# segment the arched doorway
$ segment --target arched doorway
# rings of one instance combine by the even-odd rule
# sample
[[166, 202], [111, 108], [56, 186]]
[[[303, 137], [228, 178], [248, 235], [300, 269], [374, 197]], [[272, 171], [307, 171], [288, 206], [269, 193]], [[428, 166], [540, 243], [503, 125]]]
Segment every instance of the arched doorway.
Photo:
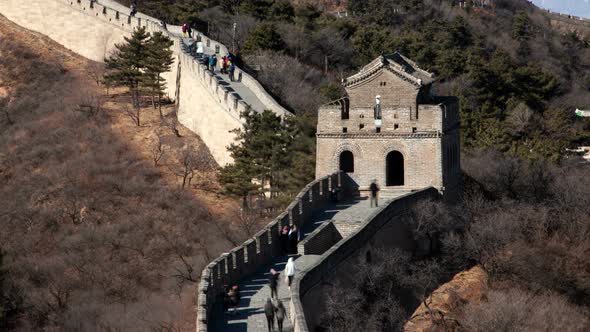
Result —
[[403, 155], [398, 151], [393, 151], [387, 154], [386, 161], [386, 186], [404, 186], [404, 162]]
[[348, 151], [344, 151], [340, 154], [339, 161], [339, 169], [344, 172], [349, 173], [353, 173], [354, 171], [354, 157], [352, 152]]

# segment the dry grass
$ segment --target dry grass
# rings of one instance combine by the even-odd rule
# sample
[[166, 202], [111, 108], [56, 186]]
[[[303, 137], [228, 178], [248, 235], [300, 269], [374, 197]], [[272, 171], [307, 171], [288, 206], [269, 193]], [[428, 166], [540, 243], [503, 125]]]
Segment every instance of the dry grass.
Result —
[[[158, 111], [146, 106], [142, 113], [142, 127], [136, 127], [123, 111], [128, 101], [122, 91], [114, 91], [107, 97], [96, 79], [101, 71], [100, 65], [79, 57], [42, 36], [25, 30], [0, 17], [0, 156], [0, 246], [4, 253], [11, 298], [23, 300], [8, 323], [19, 330], [90, 330], [101, 329], [124, 330], [194, 330], [194, 292], [202, 267], [211, 259], [243, 239], [244, 235], [235, 230], [236, 201], [220, 195], [216, 175], [216, 168], [206, 148], [197, 136], [179, 125], [180, 138], [168, 127], [162, 126]], [[198, 156], [190, 186], [181, 189], [179, 178], [175, 174], [185, 147], [191, 147]], [[155, 167], [152, 152], [158, 135], [163, 143], [164, 153]], [[165, 120], [171, 121], [173, 107], [165, 107]]]

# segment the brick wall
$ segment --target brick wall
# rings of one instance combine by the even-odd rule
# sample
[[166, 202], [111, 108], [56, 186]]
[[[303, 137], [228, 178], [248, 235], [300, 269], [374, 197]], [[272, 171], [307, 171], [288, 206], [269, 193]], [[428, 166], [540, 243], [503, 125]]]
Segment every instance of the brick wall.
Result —
[[407, 247], [411, 239], [401, 231], [402, 225], [398, 221], [409, 212], [412, 207], [419, 201], [438, 198], [440, 193], [434, 188], [428, 188], [420, 191], [402, 196], [391, 202], [385, 209], [375, 212], [367, 217], [361, 226], [349, 237], [342, 240], [325, 252], [315, 264], [295, 276], [291, 289], [291, 297], [290, 306], [291, 318], [295, 332], [304, 332], [313, 331], [322, 314], [323, 308], [321, 301], [324, 294], [323, 284], [331, 285], [338, 280], [345, 279], [349, 280], [354, 279], [354, 272], [351, 268], [360, 257], [364, 257], [366, 252], [376, 246], [382, 246], [386, 248], [399, 247]]
[[419, 92], [419, 88], [413, 84], [403, 80], [393, 73], [387, 70], [383, 70], [358, 84], [356, 84], [346, 87], [346, 91], [351, 101], [350, 108], [372, 108], [374, 104], [376, 95], [381, 95], [381, 102], [384, 107], [397, 107], [399, 106], [415, 110], [417, 103], [417, 97]]
[[280, 229], [285, 225], [296, 224], [300, 229], [309, 221], [314, 210], [321, 208], [330, 201], [330, 191], [334, 186], [346, 191], [344, 186], [347, 182], [342, 179], [342, 173], [335, 173], [323, 177], [312, 182], [305, 187], [285, 210], [264, 228], [255, 234], [253, 238], [248, 240], [228, 253], [224, 253], [206, 266], [202, 273], [198, 289], [197, 322], [197, 332], [208, 332], [208, 323], [213, 315], [222, 314], [221, 310], [222, 296], [224, 291], [224, 285], [231, 285], [254, 273], [262, 267], [271, 264], [280, 254], [280, 250], [278, 238]]
[[324, 223], [310, 234], [302, 241], [298, 243], [298, 253], [306, 255], [321, 255], [331, 247], [343, 238], [343, 237], [332, 221]]

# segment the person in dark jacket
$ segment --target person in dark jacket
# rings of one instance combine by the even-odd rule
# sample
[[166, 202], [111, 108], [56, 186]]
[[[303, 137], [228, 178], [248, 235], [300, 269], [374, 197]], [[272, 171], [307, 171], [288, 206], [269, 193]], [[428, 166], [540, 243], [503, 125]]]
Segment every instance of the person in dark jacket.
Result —
[[278, 292], [277, 290], [278, 286], [278, 282], [280, 273], [279, 273], [275, 270], [271, 268], [270, 271], [269, 282], [269, 286], [271, 290], [271, 298], [278, 298]]
[[374, 203], [375, 207], [378, 207], [378, 194], [379, 188], [376, 183], [376, 179], [375, 181], [374, 179], [370, 185], [370, 203], [372, 208]]
[[274, 308], [273, 304], [270, 298], [267, 298], [267, 299], [266, 303], [264, 307], [264, 312], [267, 320], [268, 328], [268, 332], [273, 332], [272, 331], [274, 327], [274, 314], [275, 316]]
[[289, 255], [293, 255], [297, 254], [297, 246], [298, 242], [300, 239], [300, 235], [298, 229], [296, 225], [292, 225], [291, 230], [290, 230], [288, 235], [289, 239]]
[[237, 306], [239, 305], [240, 299], [239, 289], [237, 285], [233, 285], [235, 286], [232, 286], [228, 293], [228, 296], [230, 301], [230, 305], [234, 307], [234, 315], [237, 311]]
[[279, 332], [282, 332], [283, 326], [283, 322], [286, 316], [286, 310], [281, 300], [277, 298], [272, 300], [273, 308], [274, 306], [275, 316], [277, 321], [278, 327]]
[[288, 226], [284, 226], [279, 236], [279, 240], [281, 248], [281, 254], [283, 255], [287, 255], [289, 251], [289, 235], [288, 237], [289, 232], [289, 228]]
[[231, 82], [235, 81], [234, 80], [235, 65], [232, 60], [231, 62], [230, 60], [229, 67], [229, 77]]

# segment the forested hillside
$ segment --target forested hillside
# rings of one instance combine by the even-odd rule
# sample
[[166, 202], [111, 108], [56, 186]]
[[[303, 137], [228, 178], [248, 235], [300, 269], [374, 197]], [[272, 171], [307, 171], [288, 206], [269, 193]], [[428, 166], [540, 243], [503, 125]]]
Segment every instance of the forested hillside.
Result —
[[[315, 113], [320, 104], [340, 96], [339, 81], [380, 54], [398, 50], [438, 76], [438, 94], [459, 96], [461, 103], [463, 148], [491, 148], [526, 158], [548, 158], [557, 162], [562, 155], [565, 147], [589, 143], [588, 122], [575, 119], [572, 110], [590, 106], [590, 41], [573, 33], [564, 35], [551, 27], [548, 14], [523, 0], [477, 2], [477, 6], [462, 8], [454, 5], [458, 1], [432, 0], [347, 0], [348, 17], [338, 18], [319, 9], [331, 7], [322, 2], [276, 0], [180, 1], [145, 0], [141, 9], [176, 23], [187, 22], [227, 44], [232, 45], [232, 24], [236, 23], [235, 44], [247, 67], [259, 69], [256, 75], [280, 100], [297, 113]], [[300, 3], [316, 3], [317, 7]], [[492, 7], [479, 4], [492, 3]], [[333, 2], [342, 5], [346, 2]]]
[[[149, 100], [141, 100], [142, 118], [140, 127], [127, 116], [131, 97], [123, 91], [111, 88], [108, 97], [99, 81], [104, 67], [76, 55], [43, 36], [29, 32], [0, 16], [0, 173], [0, 330], [37, 331], [169, 331], [194, 330], [194, 290], [202, 269], [212, 258], [234, 246], [250, 234], [246, 230], [232, 231], [227, 221], [237, 222], [235, 201], [216, 194], [214, 163], [207, 149], [198, 137], [181, 126], [176, 127], [178, 135], [161, 121], [159, 111], [152, 108]], [[173, 108], [164, 107], [164, 121], [175, 119]], [[182, 185], [184, 173], [188, 175], [188, 185]]]

